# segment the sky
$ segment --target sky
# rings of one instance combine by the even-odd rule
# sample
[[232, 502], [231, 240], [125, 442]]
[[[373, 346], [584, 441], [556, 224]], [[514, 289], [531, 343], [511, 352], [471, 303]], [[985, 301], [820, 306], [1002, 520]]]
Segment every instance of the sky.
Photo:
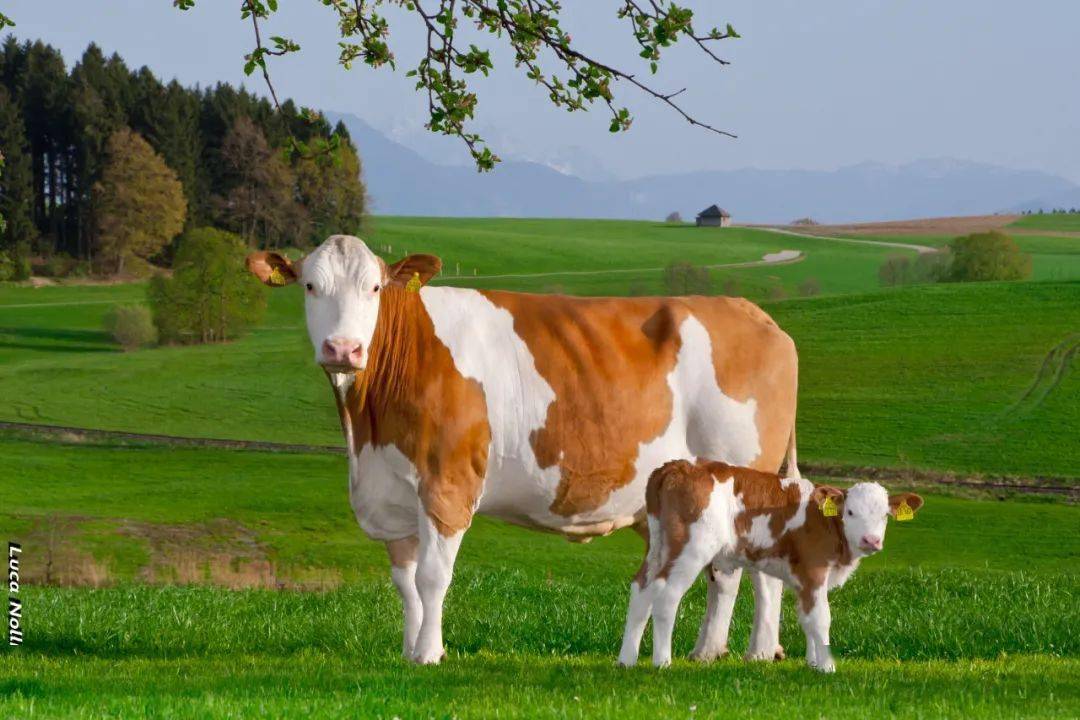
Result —
[[[603, 110], [570, 114], [550, 106], [544, 92], [515, 69], [507, 51], [494, 51], [495, 73], [475, 84], [479, 97], [477, 129], [503, 157], [537, 160], [590, 177], [630, 177], [704, 169], [769, 168], [830, 169], [869, 161], [900, 164], [920, 159], [946, 157], [1049, 172], [1080, 182], [1080, 45], [1076, 41], [1080, 2], [1071, 0], [843, 0], [683, 0], [694, 11], [699, 29], [731, 23], [743, 37], [716, 45], [716, 52], [732, 64], [720, 67], [690, 45], [670, 49], [652, 83], [660, 90], [686, 89], [679, 99], [699, 119], [738, 135], [734, 140], [691, 127], [671, 110], [628, 86], [615, 89], [636, 117], [630, 132], [610, 135]], [[193, 10], [178, 12], [169, 0], [10, 0], [4, 4], [19, 39], [40, 39], [60, 49], [71, 65], [90, 41], [119, 54], [133, 67], [147, 65], [160, 76], [187, 84], [227, 81], [265, 94], [261, 78], [243, 76], [243, 55], [252, 47], [251, 25], [239, 17], [239, 0], [198, 0]], [[336, 17], [317, 0], [280, 0], [281, 8], [263, 32], [293, 37], [303, 47], [300, 54], [270, 62], [277, 92], [307, 106], [355, 114], [400, 141], [441, 163], [466, 161], [458, 140], [431, 136], [424, 128], [426, 103], [403, 73], [419, 59], [424, 38], [415, 16], [391, 10], [391, 42], [399, 70], [338, 67]], [[627, 24], [615, 18], [618, 0], [565, 0], [565, 25], [582, 50], [646, 77]], [[477, 43], [499, 48], [499, 40], [483, 35]]]

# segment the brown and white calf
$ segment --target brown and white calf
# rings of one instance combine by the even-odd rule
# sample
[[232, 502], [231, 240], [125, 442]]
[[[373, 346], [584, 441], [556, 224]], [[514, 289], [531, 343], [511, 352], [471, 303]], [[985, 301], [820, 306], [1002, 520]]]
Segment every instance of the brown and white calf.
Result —
[[[645, 532], [645, 489], [650, 471], [669, 458], [707, 457], [772, 471], [779, 470], [796, 415], [797, 357], [793, 342], [764, 311], [746, 300], [720, 297], [656, 298], [579, 298], [428, 286], [442, 264], [431, 255], [413, 255], [388, 265], [356, 237], [333, 236], [301, 260], [291, 261], [275, 253], [257, 252], [248, 257], [249, 270], [271, 287], [298, 285], [304, 293], [308, 329], [316, 360], [330, 378], [349, 452], [350, 501], [360, 526], [369, 537], [387, 543], [393, 581], [404, 604], [403, 652], [419, 663], [437, 663], [443, 655], [442, 607], [463, 535], [476, 512], [583, 540], [631, 525]], [[753, 572], [759, 609], [753, 655], [771, 659], [778, 648], [779, 583]], [[705, 618], [708, 638], [720, 632], [715, 611]], [[720, 650], [705, 643], [697, 656], [709, 659]], [[710, 582], [710, 598], [721, 590]]]
[[[798, 617], [806, 637], [808, 665], [826, 673], [836, 670], [829, 643], [830, 611], [827, 591], [846, 582], [863, 557], [882, 550], [887, 518], [899, 509], [907, 519], [924, 503], [918, 495], [907, 493], [889, 496], [879, 483], [860, 482], [846, 491], [808, 481], [715, 462], [676, 460], [667, 463], [651, 474], [646, 490], [649, 543], [645, 561], [631, 585], [631, 598], [619, 663], [625, 666], [637, 663], [640, 641], [650, 614], [653, 620], [653, 664], [664, 667], [671, 662], [671, 640], [677, 605], [698, 574], [708, 565], [716, 583], [730, 582], [730, 574], [738, 568], [752, 568], [781, 579], [797, 596]], [[724, 635], [711, 641], [725, 647], [734, 596], [721, 610]]]

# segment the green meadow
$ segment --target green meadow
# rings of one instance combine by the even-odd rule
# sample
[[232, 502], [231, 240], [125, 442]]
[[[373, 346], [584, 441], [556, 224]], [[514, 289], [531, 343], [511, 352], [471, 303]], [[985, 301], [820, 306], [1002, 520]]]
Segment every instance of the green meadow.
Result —
[[1012, 228], [1049, 231], [1080, 232], [1080, 213], [1045, 213], [1024, 216], [1011, 224]]
[[[1080, 714], [1080, 574], [1080, 508], [1052, 499], [1000, 493], [992, 502], [923, 489], [928, 502], [913, 522], [891, 524], [884, 553], [867, 561], [833, 600], [833, 641], [839, 672], [826, 678], [807, 670], [801, 658], [805, 645], [788, 601], [782, 635], [790, 659], [765, 665], [742, 662], [753, 610], [747, 582], [736, 609], [731, 644], [735, 656], [704, 667], [682, 660], [666, 671], [614, 668], [630, 578], [641, 559], [642, 541], [626, 530], [583, 546], [480, 518], [466, 537], [446, 609], [447, 662], [436, 668], [415, 668], [400, 657], [400, 611], [382, 546], [364, 539], [351, 516], [343, 455], [178, 447], [0, 430], [0, 533], [24, 544], [25, 645], [0, 651], [0, 717], [698, 717], [727, 716], [1075, 717]], [[1018, 236], [1035, 258], [1037, 281], [879, 289], [877, 267], [897, 249], [740, 229], [703, 229], [631, 222], [372, 218], [368, 241], [390, 259], [408, 252], [434, 252], [446, 260], [444, 283], [534, 291], [621, 295], [662, 290], [661, 267], [675, 260], [711, 265], [747, 262], [787, 248], [806, 253], [801, 261], [779, 266], [713, 270], [716, 292], [732, 277], [796, 339], [801, 357], [799, 448], [804, 463], [1047, 477], [1062, 485], [1076, 483], [1080, 382], [1073, 366], [1080, 335], [1080, 277], [1040, 273], [1040, 258], [1078, 258], [1073, 238]], [[142, 301], [142, 284], [68, 285], [38, 288], [0, 284], [0, 420], [137, 432], [341, 446], [340, 432], [325, 378], [313, 364], [297, 288], [273, 290], [262, 325], [232, 344], [119, 351], [102, 330], [102, 317], [115, 304]], [[682, 606], [674, 649], [684, 657], [693, 644], [705, 597], [699, 582]], [[793, 297], [808, 277], [820, 284], [820, 297]]]

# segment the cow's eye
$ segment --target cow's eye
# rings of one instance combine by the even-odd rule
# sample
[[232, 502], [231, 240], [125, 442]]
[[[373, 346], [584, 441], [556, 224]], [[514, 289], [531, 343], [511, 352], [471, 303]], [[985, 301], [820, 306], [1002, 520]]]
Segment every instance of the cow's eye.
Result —
[[380, 285], [376, 284], [373, 289], [373, 292], [377, 293], [380, 289]]
[[306, 283], [306, 288], [308, 292], [313, 291], [314, 288], [312, 283]]

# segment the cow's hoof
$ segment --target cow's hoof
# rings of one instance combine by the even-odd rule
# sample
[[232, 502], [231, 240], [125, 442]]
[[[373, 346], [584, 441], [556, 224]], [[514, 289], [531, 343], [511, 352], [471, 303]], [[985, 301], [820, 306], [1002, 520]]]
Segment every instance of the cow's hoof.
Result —
[[782, 645], [777, 645], [773, 658], [776, 661], [781, 661], [786, 659], [786, 655], [785, 650]]
[[637, 665], [638, 657], [636, 654], [620, 654], [616, 664], [621, 667], [633, 667]]
[[653, 663], [654, 667], [658, 669], [664, 669], [670, 667], [671, 663], [671, 659], [667, 658], [655, 659], [654, 657]]
[[836, 669], [835, 662], [831, 659], [822, 663], [810, 666], [816, 671], [827, 674], [835, 673]]
[[718, 648], [708, 648], [696, 649], [690, 653], [689, 658], [694, 661], [702, 663], [710, 663], [716, 660], [724, 657], [729, 654], [729, 650], [726, 645]]

